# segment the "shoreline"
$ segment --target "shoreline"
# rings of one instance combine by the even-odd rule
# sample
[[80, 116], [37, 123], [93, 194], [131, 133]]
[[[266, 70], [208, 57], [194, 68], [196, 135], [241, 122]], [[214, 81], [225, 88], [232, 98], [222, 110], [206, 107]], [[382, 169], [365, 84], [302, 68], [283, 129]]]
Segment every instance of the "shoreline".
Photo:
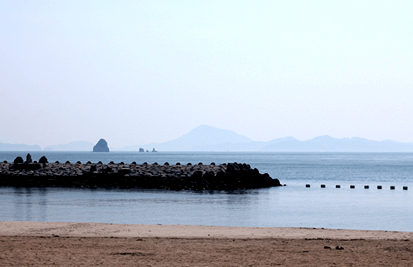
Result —
[[38, 222], [16, 221], [0, 221], [0, 236], [55, 236], [53, 235], [72, 237], [145, 237], [168, 238], [205, 238], [260, 239], [274, 238], [291, 239], [340, 239], [347, 240], [358, 239], [379, 240], [383, 239], [388, 240], [404, 240], [413, 239], [413, 232], [395, 231], [363, 230], [308, 228], [280, 227], [241, 227], [219, 226], [187, 225], [159, 225], [121, 224], [99, 223], [54, 222]]
[[0, 223], [0, 266], [7, 266], [118, 266], [335, 266], [410, 266], [413, 261], [413, 232], [398, 232], [301, 228], [233, 227], [179, 225], [136, 225], [93, 223], [37, 222], [4, 222]]

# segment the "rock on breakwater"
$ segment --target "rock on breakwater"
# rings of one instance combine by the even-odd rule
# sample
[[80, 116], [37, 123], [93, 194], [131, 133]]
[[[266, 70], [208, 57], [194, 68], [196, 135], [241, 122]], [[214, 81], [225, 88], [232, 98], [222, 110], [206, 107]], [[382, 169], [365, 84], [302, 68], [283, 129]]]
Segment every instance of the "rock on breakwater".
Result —
[[89, 163], [83, 164], [79, 162], [75, 163], [39, 163], [35, 162], [30, 164], [20, 163], [15, 164], [3, 162], [0, 166], [0, 186], [45, 187], [88, 187], [95, 188], [99, 187], [108, 188], [137, 188], [183, 190], [229, 190], [259, 188], [281, 186], [279, 179], [273, 179], [267, 174], [260, 174], [258, 170], [251, 168], [249, 164], [232, 163], [217, 165], [213, 164], [207, 165], [198, 164], [194, 165], [182, 165], [178, 163], [174, 165], [164, 164], [125, 164], [121, 163], [97, 164]]

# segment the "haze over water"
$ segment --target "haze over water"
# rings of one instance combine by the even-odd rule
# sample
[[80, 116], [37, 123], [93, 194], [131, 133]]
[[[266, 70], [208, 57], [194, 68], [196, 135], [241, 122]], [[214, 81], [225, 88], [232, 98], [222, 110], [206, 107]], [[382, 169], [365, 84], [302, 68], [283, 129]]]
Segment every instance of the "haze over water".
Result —
[[[292, 136], [302, 141], [327, 135], [337, 138], [357, 137], [380, 141], [413, 142], [413, 130], [411, 119], [413, 112], [413, 1], [361, 1], [269, 1], [162, 1], [87, 1], [16, 0], [0, 2], [0, 143], [39, 145], [43, 147], [77, 141], [97, 142], [102, 137], [114, 148], [164, 142], [175, 139], [202, 124], [234, 131], [255, 141], [266, 142], [278, 138]], [[165, 192], [101, 190], [0, 188], [0, 220], [87, 221], [123, 223], [202, 224], [215, 225], [323, 227], [357, 229], [412, 230], [412, 199], [411, 195], [412, 154], [376, 153], [118, 153], [103, 154], [55, 152], [32, 152], [34, 160], [46, 155], [50, 161], [135, 162], [205, 163], [244, 162], [281, 180], [288, 187], [235, 192]], [[1, 159], [11, 161], [24, 153], [0, 152]], [[384, 185], [382, 190], [374, 189], [378, 183]], [[399, 188], [405, 185], [410, 187], [406, 192]], [[363, 189], [364, 184], [372, 185], [369, 190]], [[397, 190], [389, 190], [389, 185], [395, 185]], [[325, 190], [319, 187], [321, 183], [327, 184]], [[357, 189], [348, 189], [352, 183]], [[341, 183], [342, 189], [333, 188]]]
[[292, 136], [301, 140], [327, 135], [337, 138], [358, 137], [379, 141], [388, 139], [403, 142], [413, 142], [413, 128], [411, 122], [413, 111], [413, 49], [413, 1], [352, 0], [346, 1], [273, 1], [269, 0], [253, 1], [149, 1], [87, 1], [16, 0], [0, 2], [0, 91], [1, 95], [0, 116], [0, 142], [46, 146], [79, 141], [95, 142], [104, 137], [112, 147], [120, 147], [172, 140], [203, 124], [231, 130], [257, 141], [267, 141], [281, 137]]
[[[0, 188], [0, 200], [2, 204], [1, 220], [44, 221], [96, 222], [138, 224], [184, 224], [205, 225], [291, 227], [310, 227], [348, 229], [412, 231], [413, 208], [411, 204], [413, 200], [413, 185], [411, 176], [413, 172], [413, 153], [206, 153], [135, 153], [117, 152], [105, 153], [41, 152], [47, 156], [50, 161], [98, 161], [107, 162], [112, 161], [129, 163], [135, 160], [138, 164], [145, 162], [162, 164], [166, 161], [172, 164], [179, 162], [183, 164], [203, 162], [204, 164], [230, 162], [245, 162], [263, 172], [268, 172], [273, 178], [277, 177], [286, 187], [252, 190], [230, 191], [203, 191], [199, 192], [181, 191], [176, 192], [157, 190], [80, 189], [38, 188]], [[0, 157], [9, 160], [22, 152], [1, 152]], [[382, 190], [375, 189], [378, 184], [383, 186]], [[402, 186], [408, 186], [410, 190], [402, 190]], [[364, 185], [370, 185], [370, 189], [363, 189]], [[396, 190], [390, 190], [391, 185], [396, 186]], [[320, 188], [320, 184], [325, 184], [327, 188]], [[335, 188], [336, 184], [342, 185], [340, 189]], [[34, 160], [39, 155], [32, 153]], [[311, 188], [306, 188], [305, 184], [311, 184]], [[355, 185], [356, 189], [350, 189], [350, 185]]]

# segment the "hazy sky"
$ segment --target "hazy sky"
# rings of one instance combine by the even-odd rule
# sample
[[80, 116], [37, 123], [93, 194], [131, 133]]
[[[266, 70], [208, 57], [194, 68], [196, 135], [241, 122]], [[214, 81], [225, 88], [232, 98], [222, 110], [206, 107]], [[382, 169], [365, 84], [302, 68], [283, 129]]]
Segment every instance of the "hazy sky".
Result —
[[0, 142], [38, 144], [42, 146], [66, 143], [79, 140], [95, 142], [104, 137], [112, 148], [172, 140], [203, 124], [231, 130], [258, 141], [265, 141], [289, 135], [304, 140], [323, 135], [338, 137], [362, 137], [374, 140], [389, 139], [413, 143], [413, 1], [210, 1], [35, 1], [0, 1]]

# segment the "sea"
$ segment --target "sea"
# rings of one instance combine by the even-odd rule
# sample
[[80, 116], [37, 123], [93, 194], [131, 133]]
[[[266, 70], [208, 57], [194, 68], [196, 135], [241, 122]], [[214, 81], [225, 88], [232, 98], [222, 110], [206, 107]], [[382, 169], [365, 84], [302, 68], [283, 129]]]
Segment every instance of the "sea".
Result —
[[[286, 186], [260, 189], [225, 191], [182, 191], [123, 189], [32, 188], [0, 187], [0, 221], [80, 222], [127, 224], [198, 225], [260, 227], [292, 227], [400, 231], [413, 231], [413, 153], [292, 153], [230, 152], [114, 152], [104, 153], [82, 152], [50, 152], [40, 151], [30, 153], [34, 161], [45, 155], [50, 162], [109, 162], [165, 163], [176, 164], [198, 163], [209, 164], [213, 162], [217, 164], [233, 162], [249, 164], [263, 173], [268, 173], [273, 178], [277, 178]], [[11, 162], [18, 156], [25, 158], [27, 152], [0, 152], [0, 160]], [[376, 189], [379, 184], [383, 189]]]

